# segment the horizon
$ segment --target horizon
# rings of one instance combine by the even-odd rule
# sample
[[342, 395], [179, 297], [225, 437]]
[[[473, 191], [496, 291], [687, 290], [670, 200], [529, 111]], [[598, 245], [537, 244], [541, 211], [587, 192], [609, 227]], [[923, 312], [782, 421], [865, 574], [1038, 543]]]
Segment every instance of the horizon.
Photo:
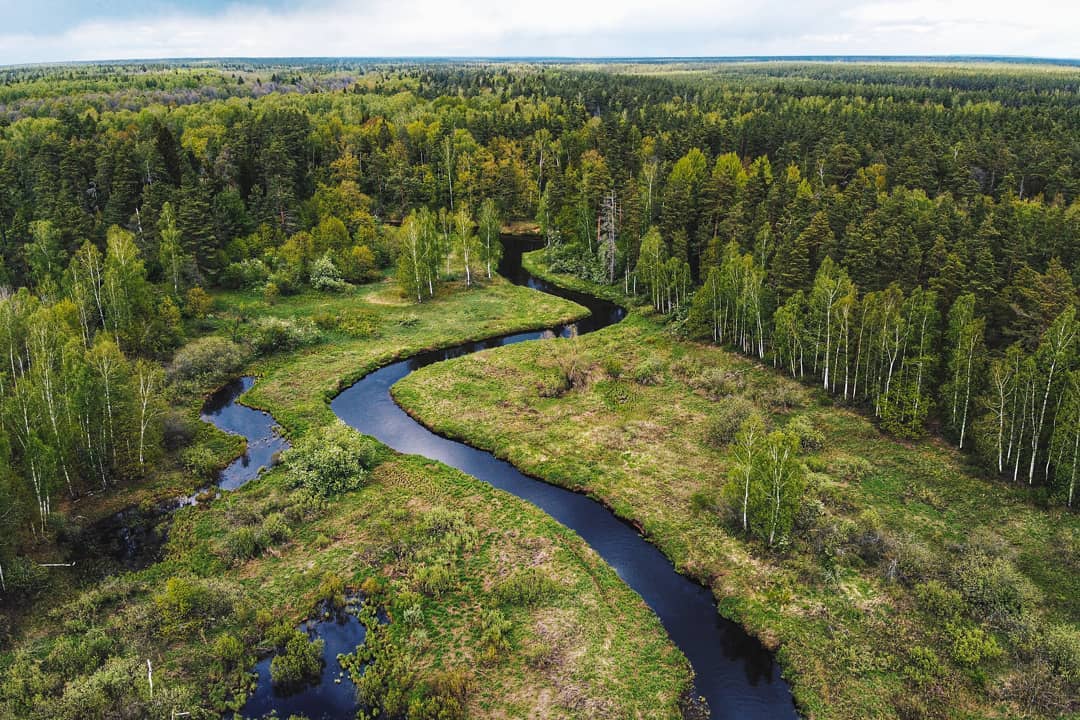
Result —
[[1021, 55], [965, 54], [831, 54], [724, 55], [641, 55], [637, 56], [625, 55], [596, 56], [580, 55], [299, 55], [193, 56], [69, 59], [34, 62], [0, 63], [0, 69], [91, 65], [183, 64], [245, 62], [265, 64], [299, 62], [316, 64], [338, 62], [400, 63], [405, 62], [430, 63], [510, 63], [575, 64], [597, 63], [604, 64], [669, 64], [692, 63], [731, 64], [780, 63], [842, 63], [861, 64], [878, 63], [901, 64], [936, 63], [949, 64], [1000, 64], [1047, 65], [1065, 67], [1080, 66], [1080, 57]]
[[221, 3], [214, 0], [40, 0], [32, 5], [0, 0], [5, 21], [0, 37], [0, 66], [161, 59], [346, 57], [363, 58], [549, 59], [827, 57], [958, 57], [1075, 59], [1074, 29], [1080, 26], [1080, 9], [1049, 0], [1031, 0], [1021, 16], [1005, 1], [958, 0], [945, 4], [924, 0], [812, 0], [792, 8], [781, 0], [764, 0], [751, 4], [730, 0], [686, 0], [658, 8], [647, 0], [608, 1], [583, 5], [566, 0], [510, 8], [491, 0], [231, 0]]

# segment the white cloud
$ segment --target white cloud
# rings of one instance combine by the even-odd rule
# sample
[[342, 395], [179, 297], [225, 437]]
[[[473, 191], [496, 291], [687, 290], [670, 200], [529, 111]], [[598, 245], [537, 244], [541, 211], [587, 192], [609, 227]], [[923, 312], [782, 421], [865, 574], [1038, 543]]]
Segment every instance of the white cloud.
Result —
[[233, 5], [216, 16], [178, 15], [87, 22], [55, 35], [0, 34], [0, 63], [174, 57], [271, 56], [512, 56], [535, 55], [592, 56], [823, 54], [994, 54], [1076, 57], [1076, 33], [1080, 28], [1080, 4], [1050, 0], [1029, 0], [1021, 7], [999, 0], [809, 0], [799, 3], [780, 0], [690, 0], [665, 4], [649, 0], [547, 0], [520, 4], [497, 0], [334, 0], [326, 6], [274, 12], [250, 6]]

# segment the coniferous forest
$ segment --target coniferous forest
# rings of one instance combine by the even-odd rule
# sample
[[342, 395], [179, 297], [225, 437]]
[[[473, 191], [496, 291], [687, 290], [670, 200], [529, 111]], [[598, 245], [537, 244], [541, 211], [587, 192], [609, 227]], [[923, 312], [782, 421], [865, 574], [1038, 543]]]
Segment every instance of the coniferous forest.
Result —
[[[393, 397], [424, 425], [508, 459], [534, 477], [591, 494], [635, 526], [771, 652], [803, 718], [1069, 717], [1080, 710], [1080, 133], [1080, 69], [1075, 64], [834, 62], [521, 63], [517, 62], [232, 61], [0, 67], [0, 717], [218, 717], [258, 694], [251, 668], [271, 655], [275, 687], [319, 676], [323, 646], [295, 627], [317, 608], [347, 607], [361, 596], [368, 641], [341, 662], [368, 717], [697, 717], [691, 667], [647, 606], [577, 537], [535, 508], [443, 466], [423, 464], [337, 422], [327, 402], [371, 370], [422, 351], [580, 320], [582, 307], [505, 281], [499, 272], [514, 243], [528, 243], [530, 272], [625, 308], [622, 323], [527, 357], [502, 349], [418, 371]], [[200, 420], [206, 397], [240, 375], [257, 378], [244, 403], [269, 412], [289, 445], [256, 481], [233, 493], [212, 488], [244, 443]], [[625, 668], [606, 667], [602, 647], [617, 647]], [[547, 694], [554, 710], [537, 716], [529, 698]], [[625, 460], [626, 480], [604, 474]]]

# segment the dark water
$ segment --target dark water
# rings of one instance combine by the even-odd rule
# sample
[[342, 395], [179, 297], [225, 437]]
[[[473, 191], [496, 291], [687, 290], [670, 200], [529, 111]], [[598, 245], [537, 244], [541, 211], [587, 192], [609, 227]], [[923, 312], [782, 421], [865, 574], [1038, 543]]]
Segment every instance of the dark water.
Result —
[[[533, 479], [491, 454], [439, 436], [410, 418], [390, 397], [390, 386], [414, 370], [447, 359], [494, 347], [553, 336], [552, 332], [531, 332], [511, 335], [416, 356], [390, 365], [369, 374], [332, 400], [332, 408], [344, 422], [400, 451], [436, 459], [535, 504], [558, 521], [577, 532], [657, 614], [673, 641], [686, 654], [696, 674], [696, 691], [707, 700], [714, 718], [778, 720], [797, 717], [790, 692], [771, 653], [739, 626], [720, 617], [710, 591], [678, 573], [661, 552], [603, 506], [585, 496]], [[525, 242], [514, 238], [504, 238], [505, 253], [499, 272], [516, 283], [573, 300], [587, 307], [592, 315], [573, 326], [556, 329], [560, 335], [590, 332], [622, 320], [624, 311], [610, 302], [559, 288], [530, 275], [520, 266]]]
[[324, 641], [322, 674], [318, 682], [296, 688], [280, 689], [273, 686], [270, 674], [271, 655], [261, 661], [254, 667], [258, 678], [256, 688], [240, 712], [240, 716], [246, 718], [260, 718], [275, 711], [280, 719], [294, 714], [303, 715], [311, 720], [335, 720], [339, 718], [354, 718], [359, 708], [355, 686], [348, 673], [344, 671], [337, 659], [338, 654], [351, 654], [365, 641], [367, 629], [353, 612], [340, 612], [327, 619], [306, 622], [302, 627], [312, 639], [320, 638]]
[[288, 448], [288, 443], [278, 432], [276, 423], [268, 413], [250, 408], [239, 403], [237, 399], [254, 385], [254, 377], [245, 376], [227, 384], [210, 396], [204, 405], [200, 416], [202, 420], [211, 423], [224, 431], [247, 438], [247, 446], [243, 455], [235, 460], [221, 472], [218, 485], [222, 490], [234, 490], [256, 477], [261, 470], [270, 466], [274, 455]]

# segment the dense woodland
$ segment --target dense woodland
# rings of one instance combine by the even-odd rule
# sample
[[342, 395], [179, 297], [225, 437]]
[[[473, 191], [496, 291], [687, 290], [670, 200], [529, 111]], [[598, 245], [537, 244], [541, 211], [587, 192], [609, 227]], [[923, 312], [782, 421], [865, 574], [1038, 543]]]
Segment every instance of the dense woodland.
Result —
[[[232, 64], [16, 68], [0, 71], [0, 405], [0, 592], [17, 593], [34, 583], [37, 571], [22, 558], [27, 547], [49, 535], [56, 502], [146, 477], [163, 448], [170, 400], [183, 390], [191, 358], [174, 355], [208, 307], [207, 288], [258, 288], [270, 300], [308, 287], [328, 291], [381, 278], [393, 263], [404, 294], [426, 302], [443, 278], [460, 272], [469, 283], [491, 277], [500, 255], [499, 229], [507, 220], [536, 219], [553, 268], [642, 297], [681, 334], [732, 347], [872, 414], [886, 432], [908, 437], [940, 432], [1002, 481], [1031, 486], [1033, 500], [1075, 508], [1080, 467], [1080, 361], [1076, 287], [1080, 276], [1080, 74], [1073, 68], [768, 63], [716, 66], [625, 66], [613, 68], [499, 65]], [[262, 328], [254, 348], [304, 343], [281, 328]]]

